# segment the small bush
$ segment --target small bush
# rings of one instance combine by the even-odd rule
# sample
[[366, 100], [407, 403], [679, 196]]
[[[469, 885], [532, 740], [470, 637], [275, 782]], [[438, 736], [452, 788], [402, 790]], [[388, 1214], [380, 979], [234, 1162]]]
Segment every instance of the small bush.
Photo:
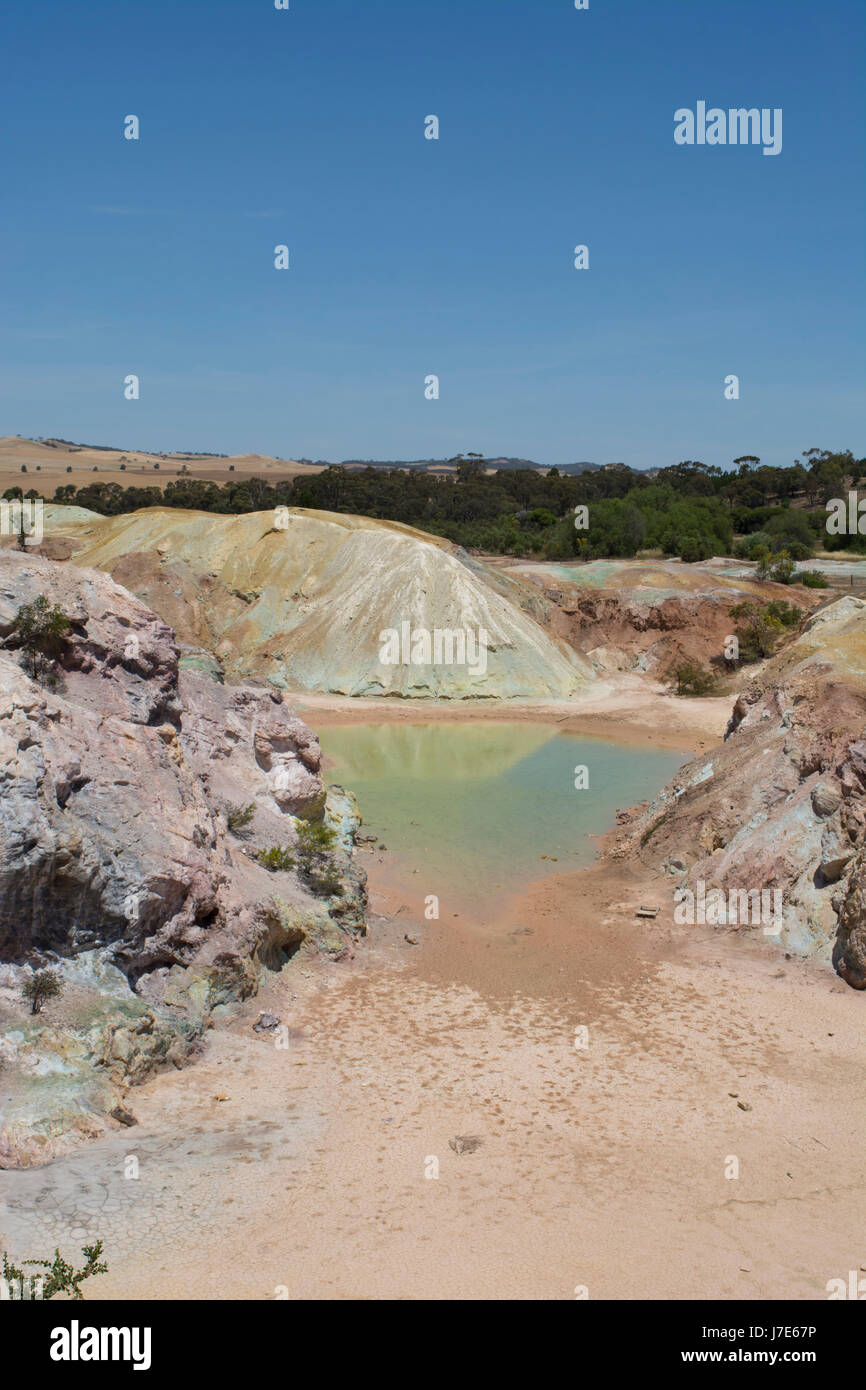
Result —
[[43, 970], [35, 973], [26, 980], [23, 987], [23, 996], [31, 1003], [31, 1013], [35, 1015], [40, 1013], [43, 1005], [49, 999], [58, 997], [62, 993], [63, 985], [61, 980], [53, 971]]
[[295, 867], [296, 861], [288, 849], [280, 846], [275, 846], [265, 850], [261, 850], [257, 858], [259, 863], [270, 872], [287, 871]]
[[686, 661], [678, 664], [675, 668], [676, 692], [678, 696], [700, 697], [713, 693], [716, 687], [716, 679], [713, 673], [695, 663]]
[[811, 589], [826, 589], [830, 587], [828, 580], [820, 571], [812, 569], [796, 572], [792, 579], [793, 583], [804, 586]]
[[684, 563], [694, 563], [712, 558], [715, 552], [715, 548], [712, 542], [708, 537], [700, 535], [687, 535], [679, 541], [679, 556]]
[[334, 866], [330, 865], [321, 869], [313, 864], [304, 868], [304, 880], [308, 887], [318, 896], [337, 896], [342, 895], [344, 885]]
[[298, 842], [302, 850], [321, 852], [330, 851], [336, 846], [336, 834], [334, 830], [323, 823], [315, 824], [301, 820], [297, 827]]
[[757, 561], [756, 577], [760, 580], [770, 580], [777, 583], [784, 584], [790, 584], [795, 568], [795, 563], [786, 549], [773, 554], [764, 547], [759, 547], [756, 551], [753, 558]]
[[256, 809], [255, 803], [250, 803], [249, 805], [232, 809], [226, 814], [228, 830], [233, 834], [237, 835], [243, 830], [250, 826], [254, 818]]
[[796, 627], [802, 618], [802, 610], [784, 600], [773, 600], [761, 608], [760, 604], [750, 601], [745, 601], [732, 606], [729, 616], [740, 621], [734, 631], [739, 645], [739, 660], [745, 663], [756, 662], [772, 655], [779, 639], [786, 629]]
[[62, 649], [72, 620], [57, 604], [53, 608], [44, 594], [40, 594], [29, 604], [22, 605], [16, 613], [12, 632], [25, 654], [25, 664], [34, 679], [46, 673], [48, 663], [54, 662]]
[[803, 614], [801, 609], [783, 600], [773, 600], [768, 603], [765, 613], [769, 619], [778, 621], [785, 627], [796, 627], [802, 619]]
[[318, 896], [330, 896], [342, 893], [343, 885], [332, 856], [336, 843], [336, 832], [323, 823], [315, 824], [303, 821], [298, 824], [297, 831], [301, 858], [300, 871], [306, 886]]
[[765, 531], [757, 531], [745, 537], [734, 546], [734, 554], [736, 558], [748, 560], [755, 560], [759, 551], [765, 550], [769, 555], [770, 547], [770, 538]]

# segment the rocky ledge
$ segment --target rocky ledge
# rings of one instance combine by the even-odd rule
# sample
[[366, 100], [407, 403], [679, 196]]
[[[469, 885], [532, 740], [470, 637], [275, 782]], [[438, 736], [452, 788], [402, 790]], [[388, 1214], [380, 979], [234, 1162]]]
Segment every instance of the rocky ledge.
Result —
[[[42, 1161], [124, 1115], [124, 1089], [163, 1065], [184, 1065], [215, 1015], [255, 993], [263, 972], [279, 970], [299, 951], [344, 956], [365, 928], [365, 876], [353, 860], [353, 841], [360, 817], [349, 793], [323, 786], [318, 738], [269, 687], [225, 686], [214, 660], [196, 651], [181, 652], [168, 625], [106, 574], [7, 549], [0, 551], [0, 1168]], [[43, 594], [70, 622], [47, 661], [22, 641], [17, 614]], [[26, 980], [47, 967], [62, 981], [62, 994], [34, 1016], [22, 997]], [[258, 861], [270, 849], [269, 868]]]
[[633, 857], [668, 874], [680, 903], [684, 892], [722, 895], [767, 892], [768, 921], [741, 920], [744, 899], [736, 899], [737, 919], [705, 920], [728, 930], [766, 931], [788, 953], [825, 959], [853, 988], [866, 989], [866, 602], [845, 596], [812, 615], [793, 642], [766, 663], [736, 699], [723, 744], [685, 765], [650, 805], [636, 810], [621, 827], [612, 857]]

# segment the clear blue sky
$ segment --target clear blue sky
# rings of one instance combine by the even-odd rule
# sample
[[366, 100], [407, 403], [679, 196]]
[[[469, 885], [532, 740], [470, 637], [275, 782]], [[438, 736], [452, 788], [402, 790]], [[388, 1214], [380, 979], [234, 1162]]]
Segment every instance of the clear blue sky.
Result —
[[[416, 458], [470, 451], [531, 457], [545, 463], [623, 460], [642, 468], [694, 457], [722, 467], [744, 452], [784, 465], [810, 445], [864, 452], [864, 18], [863, 0], [596, 0], [582, 13], [568, 0], [293, 0], [287, 13], [268, 0], [11, 0], [0, 17], [3, 252], [0, 262], [0, 431], [146, 448], [258, 452], [318, 458]], [[767, 158], [755, 147], [682, 148], [673, 143], [674, 110], [697, 104], [783, 108], [783, 153]], [[141, 400], [123, 400], [125, 374], [141, 376]], [[590, 245], [590, 271], [573, 270], [575, 244]], [[289, 244], [291, 270], [273, 269], [275, 244]], [[124, 116], [140, 116], [140, 142], [123, 139]], [[726, 374], [740, 375], [740, 400], [723, 399]], [[422, 137], [427, 114], [441, 118], [439, 142]], [[441, 399], [424, 400], [424, 378], [439, 375]]]

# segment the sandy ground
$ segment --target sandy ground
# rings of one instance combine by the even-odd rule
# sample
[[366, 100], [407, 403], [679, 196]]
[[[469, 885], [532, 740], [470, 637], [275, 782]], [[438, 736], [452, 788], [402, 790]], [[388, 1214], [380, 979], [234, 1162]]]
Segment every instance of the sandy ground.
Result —
[[[639, 929], [632, 914], [647, 886], [592, 871], [539, 885], [514, 905], [496, 938], [485, 940], [450, 922], [416, 926], [419, 948], [402, 941], [408, 918], [372, 923], [372, 941], [353, 962], [289, 971], [227, 1028], [214, 1030], [201, 1063], [150, 1083], [130, 1096], [140, 1126], [39, 1171], [4, 1175], [14, 1246], [31, 1250], [100, 1236], [106, 1240], [111, 1272], [91, 1287], [90, 1297], [178, 1298], [405, 1299], [570, 1299], [584, 1285], [592, 1298], [822, 1298], [827, 1281], [865, 1264], [862, 1232], [863, 1107], [851, 1105], [862, 1076], [862, 999], [823, 970], [728, 940], [674, 931], [667, 921]], [[286, 1050], [250, 1031], [259, 1009], [273, 1009], [293, 1030]], [[459, 1135], [481, 1141], [473, 1153], [450, 1147]], [[394, 909], [384, 888], [373, 904]]]
[[[88, 1287], [88, 1297], [303, 1299], [573, 1299], [584, 1289], [595, 1299], [825, 1298], [827, 1281], [866, 1265], [862, 1196], [866, 1114], [861, 1104], [864, 1000], [821, 965], [786, 959], [764, 939], [673, 926], [670, 883], [610, 864], [531, 883], [491, 929], [461, 918], [426, 921], [398, 889], [390, 855], [365, 851], [371, 889], [370, 935], [349, 961], [292, 964], [230, 1022], [211, 1031], [199, 1064], [154, 1079], [128, 1096], [140, 1124], [40, 1170], [0, 1175], [8, 1208], [0, 1224], [19, 1256], [102, 1236], [111, 1270]], [[251, 1030], [260, 1010], [272, 1010], [291, 1029], [285, 1048]], [[710, 702], [699, 702], [694, 741], [714, 731]], [[633, 915], [641, 902], [661, 907], [650, 926]]]

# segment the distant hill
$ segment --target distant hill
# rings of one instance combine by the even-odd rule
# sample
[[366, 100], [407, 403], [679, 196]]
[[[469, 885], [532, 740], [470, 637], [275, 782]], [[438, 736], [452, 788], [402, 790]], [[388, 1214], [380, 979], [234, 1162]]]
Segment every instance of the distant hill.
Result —
[[[340, 466], [350, 470], [369, 468], [409, 470], [423, 472], [456, 471], [457, 462], [453, 459], [400, 460], [351, 459], [341, 461]], [[516, 457], [494, 457], [477, 460], [486, 471], [527, 471], [548, 472], [551, 466], [528, 459]], [[560, 474], [577, 475], [587, 471], [593, 471], [626, 466], [621, 463], [598, 464], [590, 461], [582, 461], [557, 466]]]
[[[420, 460], [401, 460], [351, 459], [341, 461], [340, 466], [353, 470], [367, 468], [412, 470], [417, 471], [456, 471], [457, 461], [453, 458], [432, 458]], [[485, 470], [501, 469], [546, 471], [546, 466], [528, 459], [514, 458], [486, 458], [477, 460]]]
[[[20, 481], [16, 473], [41, 472], [43, 484], [54, 486], [84, 472], [98, 473], [102, 481], [112, 481], [128, 485], [134, 482], [134, 475], [148, 474], [152, 486], [160, 486], [174, 469], [176, 475], [182, 469], [191, 475], [224, 482], [230, 472], [240, 478], [256, 473], [315, 474], [333, 465], [329, 461], [265, 456], [255, 453], [229, 456], [188, 450], [156, 453], [101, 444], [87, 444], [56, 437], [35, 439], [19, 436], [0, 437], [0, 491]], [[443, 476], [456, 474], [458, 457], [408, 460], [346, 459], [338, 465], [353, 473], [369, 468], [385, 471], [395, 469]], [[524, 457], [500, 456], [472, 459], [488, 474], [499, 470], [508, 472], [529, 471], [546, 474], [552, 466]], [[576, 462], [556, 465], [561, 475], [576, 475], [626, 466], [621, 463]], [[649, 477], [658, 470], [648, 470]]]

